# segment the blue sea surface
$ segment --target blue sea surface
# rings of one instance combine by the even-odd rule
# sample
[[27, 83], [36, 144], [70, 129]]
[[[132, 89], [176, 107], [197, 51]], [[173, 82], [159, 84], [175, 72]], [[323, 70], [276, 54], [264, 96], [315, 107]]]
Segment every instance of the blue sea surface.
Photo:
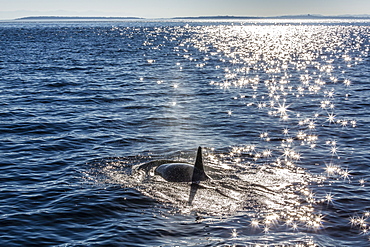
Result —
[[[370, 22], [366, 20], [226, 20], [219, 21], [150, 20], [108, 22], [0, 22], [0, 29], [0, 246], [370, 246], [370, 241], [370, 130]], [[193, 163], [198, 146], [202, 146], [206, 171], [212, 180], [203, 182], [197, 187], [188, 183], [167, 182], [153, 172], [152, 160], [171, 160]]]

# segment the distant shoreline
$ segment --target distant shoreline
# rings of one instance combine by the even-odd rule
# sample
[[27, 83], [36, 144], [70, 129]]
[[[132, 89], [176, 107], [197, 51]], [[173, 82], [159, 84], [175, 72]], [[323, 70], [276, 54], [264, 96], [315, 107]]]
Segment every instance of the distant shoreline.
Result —
[[356, 16], [345, 15], [341, 16], [331, 16], [317, 15], [313, 15], [307, 14], [309, 15], [295, 15], [275, 16], [269, 17], [249, 16], [209, 16], [189, 17], [176, 17], [170, 19], [370, 19], [370, 15]]
[[[246, 20], [250, 20], [257, 19], [255, 20], [268, 19], [361, 19], [370, 19], [370, 15], [353, 16], [349, 15], [335, 16], [313, 15], [307, 14], [309, 15], [295, 15], [277, 16], [269, 17], [247, 16], [209, 16], [187, 17], [160, 18], [153, 18], [159, 20], [164, 19], [181, 20], [179, 19], [186, 20], [225, 20], [230, 19], [241, 20], [245, 19]], [[38, 21], [45, 20], [43, 21], [52, 20], [56, 21], [61, 20], [146, 20], [152, 18], [128, 17], [93, 17], [71, 16], [31, 16], [27, 17], [23, 17], [14, 19], [14, 20], [19, 21]]]
[[29, 17], [24, 17], [14, 19], [16, 20], [118, 20], [125, 19], [123, 20], [136, 19], [144, 19], [146, 18], [132, 17], [89, 17], [71, 16], [31, 16]]

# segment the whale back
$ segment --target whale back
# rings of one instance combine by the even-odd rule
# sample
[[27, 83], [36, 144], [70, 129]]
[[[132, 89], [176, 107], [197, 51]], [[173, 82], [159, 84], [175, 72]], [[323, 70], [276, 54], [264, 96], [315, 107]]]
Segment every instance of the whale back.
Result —
[[168, 163], [158, 166], [155, 170], [155, 174], [159, 175], [166, 180], [170, 182], [191, 182], [193, 174], [194, 166], [190, 164], [182, 163]]
[[188, 182], [197, 183], [200, 181], [204, 181], [210, 178], [205, 174], [203, 163], [202, 154], [202, 150], [199, 146], [196, 157], [195, 164], [193, 165], [187, 163], [165, 162], [167, 161], [157, 162], [159, 161], [149, 163], [143, 168], [147, 168], [147, 170], [154, 164], [159, 163], [154, 172], [159, 175], [166, 180], [170, 182]]

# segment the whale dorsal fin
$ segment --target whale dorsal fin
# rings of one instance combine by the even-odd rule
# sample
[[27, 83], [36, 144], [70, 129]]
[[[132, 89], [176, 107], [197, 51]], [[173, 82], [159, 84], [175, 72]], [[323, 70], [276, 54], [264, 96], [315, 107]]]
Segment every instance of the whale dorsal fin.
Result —
[[199, 145], [196, 157], [195, 166], [194, 164], [195, 168], [196, 168], [200, 171], [204, 171], [203, 163], [202, 154], [202, 149]]
[[196, 156], [196, 160], [194, 165], [194, 169], [192, 178], [192, 182], [196, 182], [198, 181], [205, 180], [209, 177], [205, 174], [203, 163], [202, 154], [202, 148], [200, 147], [198, 147], [197, 155]]

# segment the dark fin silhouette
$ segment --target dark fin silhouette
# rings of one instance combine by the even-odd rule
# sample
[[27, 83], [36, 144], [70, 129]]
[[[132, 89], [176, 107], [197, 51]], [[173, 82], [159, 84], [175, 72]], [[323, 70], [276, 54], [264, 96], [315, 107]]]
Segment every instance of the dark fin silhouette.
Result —
[[197, 156], [196, 154], [196, 159], [194, 167], [200, 171], [204, 171], [203, 163], [202, 154], [202, 148], [200, 147], [198, 147]]
[[192, 183], [201, 181], [206, 180], [209, 178], [205, 173], [203, 164], [202, 153], [202, 148], [200, 147], [198, 147], [197, 156], [196, 154], [196, 159], [193, 172], [192, 179]]

